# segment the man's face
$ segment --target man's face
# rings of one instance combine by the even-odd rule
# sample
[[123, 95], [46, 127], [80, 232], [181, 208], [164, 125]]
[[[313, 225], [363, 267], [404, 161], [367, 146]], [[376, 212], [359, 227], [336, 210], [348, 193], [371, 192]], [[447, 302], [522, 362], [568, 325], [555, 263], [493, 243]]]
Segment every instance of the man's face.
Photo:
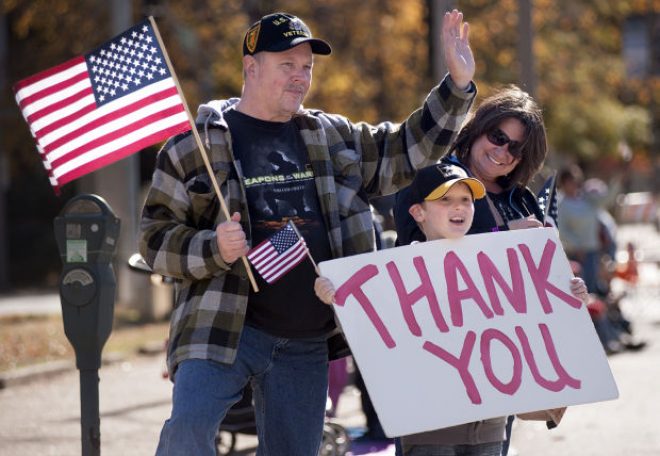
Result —
[[410, 213], [420, 226], [428, 240], [446, 239], [457, 239], [463, 237], [471, 227], [474, 214], [474, 207], [472, 194], [468, 186], [461, 181], [452, 186], [444, 196], [438, 199], [417, 204], [411, 206]]
[[256, 65], [254, 69], [254, 87], [262, 104], [264, 118], [273, 121], [288, 121], [297, 112], [310, 88], [312, 79], [313, 55], [309, 43], [304, 43], [291, 49], [281, 52], [260, 52], [255, 57]]

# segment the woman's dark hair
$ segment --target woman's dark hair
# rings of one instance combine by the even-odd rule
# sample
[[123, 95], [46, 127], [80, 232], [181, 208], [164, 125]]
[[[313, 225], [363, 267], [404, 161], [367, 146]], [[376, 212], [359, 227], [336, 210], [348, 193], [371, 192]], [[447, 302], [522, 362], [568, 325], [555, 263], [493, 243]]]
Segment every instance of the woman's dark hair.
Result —
[[503, 189], [507, 190], [517, 185], [526, 186], [542, 166], [547, 154], [547, 144], [545, 128], [541, 110], [533, 98], [526, 92], [514, 85], [509, 85], [483, 101], [469, 120], [463, 127], [449, 153], [455, 153], [461, 163], [468, 165], [472, 145], [480, 136], [496, 128], [505, 120], [509, 118], [518, 119], [525, 127], [525, 137], [521, 146], [522, 154], [521, 160], [509, 175], [498, 178], [497, 182]]

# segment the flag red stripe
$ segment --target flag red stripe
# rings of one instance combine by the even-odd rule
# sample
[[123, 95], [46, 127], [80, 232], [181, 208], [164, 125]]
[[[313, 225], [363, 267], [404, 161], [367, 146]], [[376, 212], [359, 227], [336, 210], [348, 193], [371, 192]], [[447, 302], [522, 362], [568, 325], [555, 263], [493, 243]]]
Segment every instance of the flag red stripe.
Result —
[[258, 270], [262, 270], [266, 269], [271, 261], [276, 261], [278, 253], [273, 247], [266, 255], [258, 260], [252, 261], [254, 265]]
[[77, 83], [88, 79], [88, 75], [87, 72], [81, 72], [71, 78], [43, 89], [22, 99], [18, 104], [21, 109], [30, 104], [43, 98], [65, 89]]
[[280, 278], [294, 267], [303, 261], [305, 257], [305, 253], [303, 249], [303, 251], [296, 251], [297, 255], [293, 255], [287, 259], [287, 264], [283, 265], [277, 270], [270, 272], [264, 279], [269, 283], [273, 283]]
[[163, 119], [184, 111], [183, 105], [178, 105], [153, 114], [143, 118], [124, 127], [111, 132], [95, 139], [71, 151], [64, 156], [56, 159], [52, 161], [53, 168], [56, 168], [69, 161], [83, 154], [92, 149], [102, 146], [102, 145], [127, 135], [132, 132], [150, 124], [158, 120]]
[[50, 105], [28, 116], [27, 120], [29, 124], [31, 124], [39, 119], [43, 117], [67, 106], [81, 99], [90, 95], [93, 95], [93, 91], [92, 87], [87, 87], [79, 92]]
[[248, 257], [255, 265], [259, 265], [263, 263], [268, 261], [273, 254], [278, 254], [272, 243], [270, 239], [266, 239], [256, 247], [248, 253]]
[[281, 255], [274, 258], [266, 264], [261, 267], [260, 272], [264, 278], [272, 274], [274, 269], [275, 271], [281, 263], [285, 263], [290, 254], [290, 251], [285, 255]]
[[267, 281], [269, 283], [273, 283], [280, 279], [280, 278], [304, 260], [305, 256], [306, 255], [302, 254], [296, 259], [296, 261], [290, 264], [286, 269], [281, 271], [277, 274], [270, 277]]
[[22, 89], [35, 83], [75, 66], [85, 61], [84, 56], [79, 56], [75, 58], [26, 78], [18, 82], [13, 87], [15, 93]]
[[299, 241], [292, 246], [283, 253], [263, 267], [260, 271], [261, 274], [265, 276], [269, 276], [276, 273], [278, 270], [287, 266], [287, 262], [291, 261], [291, 258], [300, 252], [302, 247], [302, 245]]
[[153, 144], [166, 139], [174, 135], [190, 130], [190, 124], [186, 122], [171, 127], [166, 129], [141, 138], [137, 141], [116, 151], [95, 159], [85, 165], [78, 167], [63, 175], [57, 178], [60, 187], [61, 186], [84, 175], [120, 160]]
[[40, 129], [36, 133], [38, 137], [42, 137], [66, 125], [87, 114], [96, 110], [96, 104], [89, 104], [81, 109], [67, 116], [63, 117], [52, 123], [45, 126]]
[[264, 246], [269, 245], [273, 246], [269, 239], [266, 239], [259, 244], [251, 249], [248, 253], [248, 258], [252, 259], [253, 257], [256, 258], [255, 254], [258, 254], [259, 250], [261, 250]]
[[[43, 147], [46, 152], [50, 152], [58, 148], [79, 136], [100, 127], [109, 122], [116, 120], [153, 103], [177, 94], [176, 86], [164, 91], [146, 97], [130, 105], [124, 107], [100, 117], [48, 144]], [[177, 112], [183, 111], [182, 105], [178, 105], [179, 109]], [[40, 130], [38, 137], [45, 137]], [[74, 120], [70, 119], [67, 124]], [[167, 118], [167, 115], [162, 116]]]

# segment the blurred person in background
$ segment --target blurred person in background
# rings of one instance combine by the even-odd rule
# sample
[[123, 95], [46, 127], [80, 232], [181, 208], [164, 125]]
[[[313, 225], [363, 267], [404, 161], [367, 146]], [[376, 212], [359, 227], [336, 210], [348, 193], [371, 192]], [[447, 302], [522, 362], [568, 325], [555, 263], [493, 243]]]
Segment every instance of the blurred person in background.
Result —
[[558, 188], [561, 192], [558, 204], [558, 226], [560, 239], [568, 258], [579, 263], [582, 270], [582, 275], [590, 292], [605, 296], [608, 286], [599, 278], [602, 256], [607, 255], [614, 260], [616, 253], [616, 223], [605, 207], [613, 202], [621, 189], [621, 178], [615, 178], [609, 186], [602, 180], [593, 178], [585, 181], [583, 170], [576, 163], [560, 169], [557, 178]]

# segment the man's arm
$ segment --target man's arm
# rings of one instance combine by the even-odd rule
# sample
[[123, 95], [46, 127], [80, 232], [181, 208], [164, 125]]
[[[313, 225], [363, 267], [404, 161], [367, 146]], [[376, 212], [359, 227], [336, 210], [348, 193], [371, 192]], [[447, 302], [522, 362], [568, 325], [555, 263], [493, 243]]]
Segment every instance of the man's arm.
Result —
[[[196, 201], [192, 201], [184, 183], [184, 169], [195, 169], [197, 150], [191, 135], [168, 142], [159, 153], [150, 189], [143, 208], [139, 237], [139, 248], [142, 255], [155, 272], [176, 278], [197, 280], [211, 277], [229, 269], [230, 265], [224, 261], [218, 244], [216, 230], [211, 228], [212, 222], [208, 221], [209, 229], [199, 229], [194, 226], [194, 220], [204, 216], [211, 217], [209, 207], [213, 196], [211, 187], [208, 195], [200, 194]], [[201, 203], [208, 203], [205, 210], [200, 208]], [[183, 166], [182, 162], [189, 162], [188, 166]], [[182, 149], [188, 152], [181, 154]]]

